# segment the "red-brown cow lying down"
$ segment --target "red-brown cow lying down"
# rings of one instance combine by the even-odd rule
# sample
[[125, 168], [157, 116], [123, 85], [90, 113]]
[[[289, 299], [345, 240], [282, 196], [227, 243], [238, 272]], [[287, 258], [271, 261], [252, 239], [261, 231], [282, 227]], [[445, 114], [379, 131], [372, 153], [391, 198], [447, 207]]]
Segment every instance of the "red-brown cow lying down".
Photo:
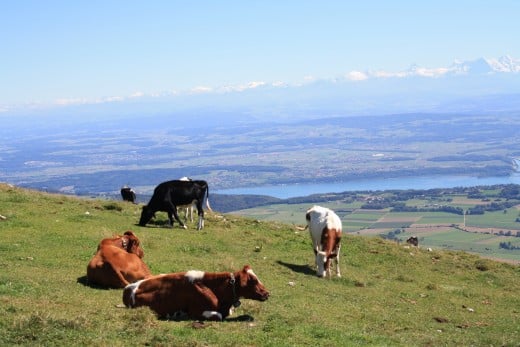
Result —
[[123, 236], [117, 236], [113, 238], [104, 239], [100, 242], [97, 252], [87, 266], [87, 278], [89, 283], [96, 284], [104, 287], [117, 288], [123, 288], [130, 283], [151, 276], [150, 270], [142, 260], [144, 253], [140, 246], [139, 239], [134, 235], [132, 231], [126, 231]]
[[123, 292], [123, 303], [128, 307], [132, 308], [142, 306], [148, 306], [157, 313], [159, 318], [175, 318], [187, 316], [193, 319], [224, 320], [230, 313], [231, 306], [238, 307], [240, 303], [239, 298], [243, 298], [264, 301], [268, 299], [270, 294], [247, 264], [242, 270], [233, 273], [227, 272], [210, 273], [199, 271], [191, 271], [154, 276], [128, 285]]

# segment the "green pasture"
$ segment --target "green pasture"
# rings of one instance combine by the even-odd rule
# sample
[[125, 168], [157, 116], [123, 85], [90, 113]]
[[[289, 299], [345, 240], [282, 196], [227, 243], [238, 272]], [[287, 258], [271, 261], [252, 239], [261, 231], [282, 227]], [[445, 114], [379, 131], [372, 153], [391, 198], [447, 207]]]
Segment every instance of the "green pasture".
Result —
[[403, 243], [409, 236], [417, 236], [419, 239], [420, 247], [426, 248], [430, 247], [436, 249], [461, 250], [478, 254], [482, 256], [509, 261], [520, 261], [520, 250], [511, 250], [501, 249], [498, 245], [502, 242], [511, 242], [512, 245], [520, 248], [520, 238], [515, 238], [482, 233], [466, 232], [456, 228], [452, 228], [448, 231], [438, 232], [402, 232], [397, 235], [399, 240]]
[[466, 225], [484, 228], [490, 228], [497, 229], [498, 232], [501, 229], [507, 229], [516, 230], [520, 231], [520, 222], [516, 222], [516, 219], [520, 217], [519, 211], [516, 207], [512, 207], [504, 211], [504, 210], [497, 211], [491, 212], [487, 212], [482, 215], [466, 215]]
[[[126, 203], [75, 198], [41, 193], [0, 185], [0, 214], [6, 218], [0, 221], [0, 325], [0, 345], [5, 346], [124, 346], [132, 345], [169, 346], [319, 346], [488, 345], [512, 346], [518, 344], [520, 312], [511, 308], [520, 307], [520, 267], [484, 259], [468, 253], [436, 250], [411, 249], [377, 237], [344, 236], [341, 257], [342, 278], [323, 279], [315, 277], [313, 252], [308, 234], [296, 232], [290, 223], [266, 222], [230, 214], [207, 213], [206, 228], [198, 232], [191, 223], [188, 230], [164, 227], [166, 215], [158, 212], [156, 223], [145, 227], [136, 226], [141, 206]], [[271, 293], [269, 300], [263, 303], [247, 300], [224, 322], [207, 322], [197, 329], [190, 320], [174, 321], [158, 320], [148, 308], [132, 309], [120, 308], [122, 292], [119, 288], [108, 290], [89, 286], [85, 281], [86, 266], [101, 239], [132, 229], [140, 239], [145, 252], [144, 260], [155, 274], [194, 269], [209, 271], [234, 271], [249, 263]]]
[[455, 214], [442, 212], [424, 212], [417, 215], [421, 218], [415, 223], [422, 224], [462, 224], [464, 216]]

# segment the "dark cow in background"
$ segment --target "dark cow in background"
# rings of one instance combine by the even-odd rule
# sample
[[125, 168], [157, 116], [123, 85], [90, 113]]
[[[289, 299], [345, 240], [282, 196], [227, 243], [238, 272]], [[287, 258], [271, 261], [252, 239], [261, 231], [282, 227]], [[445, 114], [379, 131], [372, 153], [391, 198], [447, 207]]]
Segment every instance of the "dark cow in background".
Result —
[[418, 237], [414, 236], [409, 237], [406, 241], [406, 243], [410, 244], [416, 247], [418, 247], [419, 244]]
[[136, 202], [136, 195], [132, 188], [125, 186], [126, 187], [122, 187], [120, 191], [123, 200], [131, 202], [135, 204]]
[[96, 253], [87, 266], [87, 278], [89, 283], [111, 288], [123, 288], [130, 283], [151, 276], [150, 270], [142, 260], [144, 253], [140, 245], [140, 241], [132, 231], [127, 231], [121, 236], [119, 235], [112, 238], [104, 238], [99, 244]]
[[177, 211], [178, 206], [190, 204], [194, 202], [196, 205], [199, 218], [198, 223], [197, 230], [201, 230], [204, 226], [204, 215], [203, 204], [206, 199], [206, 207], [211, 211], [208, 201], [209, 194], [209, 190], [207, 182], [203, 180], [192, 180], [188, 181], [180, 180], [174, 180], [160, 183], [154, 190], [154, 192], [148, 204], [143, 206], [139, 224], [141, 226], [145, 226], [155, 214], [155, 212], [160, 211], [167, 212], [170, 226], [173, 227], [174, 221], [174, 217], [182, 228], [187, 228], [183, 222], [179, 218]]
[[231, 308], [240, 306], [240, 298], [262, 301], [268, 300], [269, 292], [247, 264], [242, 270], [234, 272], [225, 272], [209, 273], [201, 271], [192, 271], [159, 275], [130, 284], [123, 290], [123, 303], [130, 308], [142, 306], [148, 306], [161, 318], [183, 318], [187, 316], [194, 319], [223, 320], [231, 313]]

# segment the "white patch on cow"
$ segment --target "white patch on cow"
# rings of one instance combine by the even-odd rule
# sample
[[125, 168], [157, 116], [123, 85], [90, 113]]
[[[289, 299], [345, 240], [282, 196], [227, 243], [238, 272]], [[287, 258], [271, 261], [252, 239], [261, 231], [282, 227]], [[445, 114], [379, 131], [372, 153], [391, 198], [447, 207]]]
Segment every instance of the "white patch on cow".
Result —
[[203, 271], [193, 270], [189, 270], [191, 271], [186, 272], [185, 277], [188, 278], [189, 281], [193, 283], [194, 281], [203, 279], [205, 272]]
[[[327, 255], [321, 252], [322, 250], [321, 240], [323, 232], [327, 230], [335, 230], [340, 234], [342, 231], [342, 222], [335, 212], [327, 208], [315, 205], [306, 212], [309, 219], [307, 220], [310, 234], [313, 244], [313, 248], [316, 253], [315, 259], [317, 270], [317, 276], [324, 277], [326, 273], [324, 266], [327, 259]], [[338, 251], [336, 262], [339, 272], [339, 248]], [[330, 267], [329, 269], [328, 268], [330, 274]]]
[[131, 301], [131, 305], [134, 306], [135, 304], [135, 298], [136, 292], [138, 289], [140, 285], [145, 279], [135, 282], [130, 284], [126, 286], [124, 290], [131, 290], [131, 295], [130, 297]]
[[201, 315], [207, 319], [211, 319], [216, 317], [220, 320], [222, 320], [222, 317], [221, 313], [214, 311], [204, 311]]
[[247, 272], [250, 275], [257, 279], [260, 284], [261, 282], [258, 277], [253, 271], [252, 269], [248, 269]]

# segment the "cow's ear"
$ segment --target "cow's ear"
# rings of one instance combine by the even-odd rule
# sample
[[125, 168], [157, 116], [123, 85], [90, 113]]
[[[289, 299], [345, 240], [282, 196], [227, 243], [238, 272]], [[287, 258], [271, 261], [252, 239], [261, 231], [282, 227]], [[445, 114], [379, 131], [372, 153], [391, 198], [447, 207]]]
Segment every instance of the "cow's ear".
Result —
[[240, 276], [240, 283], [241, 287], [243, 287], [247, 286], [247, 284], [249, 276], [248, 271], [252, 268], [248, 265], [245, 265], [242, 270]]

